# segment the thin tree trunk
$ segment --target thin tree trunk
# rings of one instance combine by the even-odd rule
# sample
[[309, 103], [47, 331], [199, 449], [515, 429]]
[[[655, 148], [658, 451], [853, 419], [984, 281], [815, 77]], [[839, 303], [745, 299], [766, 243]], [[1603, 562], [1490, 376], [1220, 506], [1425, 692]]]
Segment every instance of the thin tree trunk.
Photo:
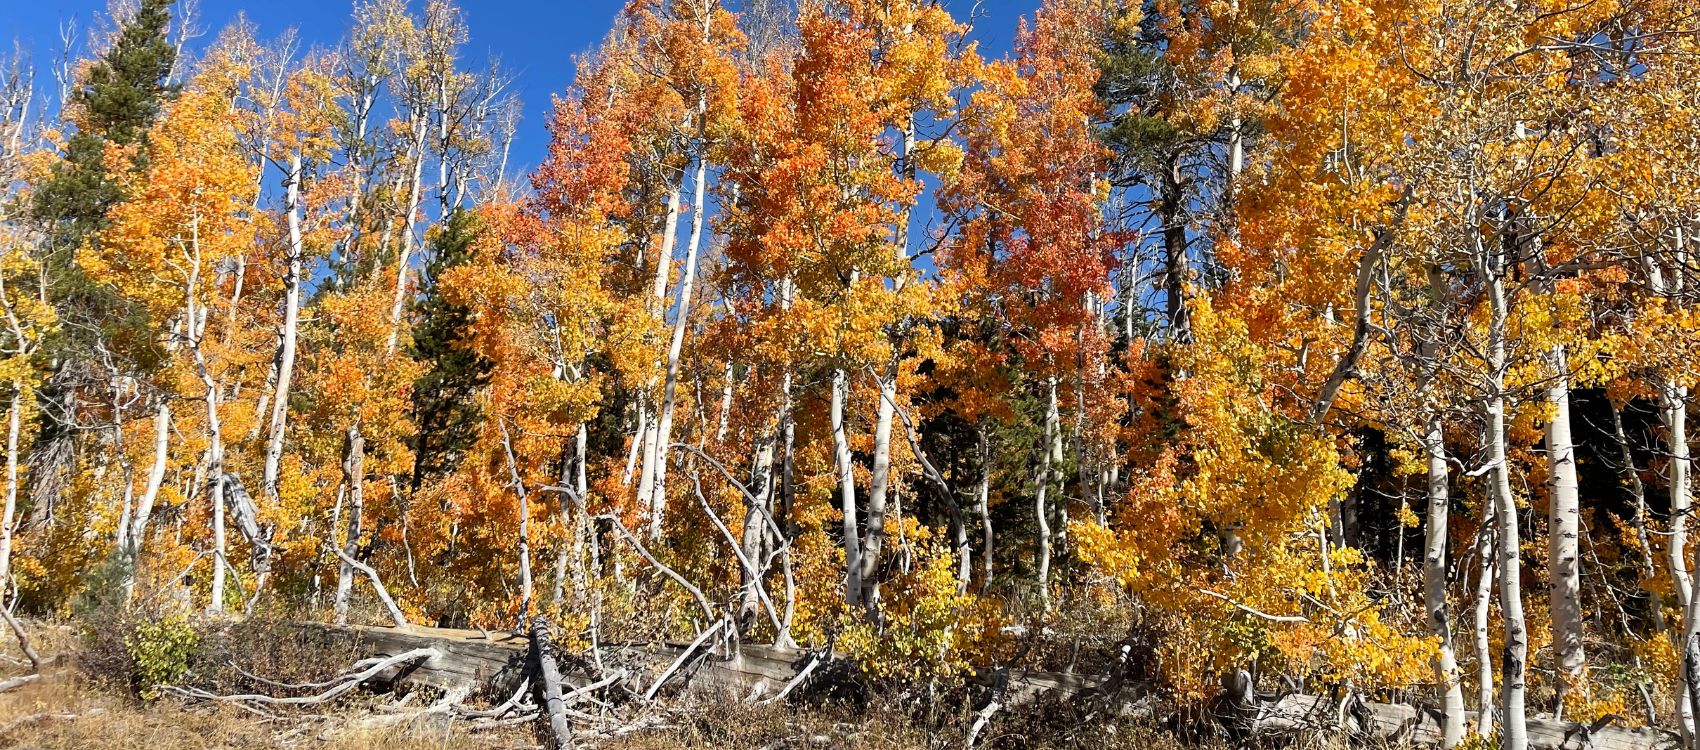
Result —
[[298, 151], [291, 156], [286, 191], [286, 213], [289, 237], [284, 302], [284, 316], [276, 362], [275, 390], [271, 397], [271, 410], [263, 475], [263, 491], [274, 504], [280, 501], [278, 482], [288, 416], [289, 397], [296, 354], [302, 272], [303, 244], [300, 210], [300, 186], [303, 168], [301, 155]]
[[725, 379], [722, 390], [721, 401], [715, 438], [717, 442], [724, 441], [728, 431], [735, 386], [735, 364], [729, 359], [725, 369]]
[[1428, 457], [1427, 489], [1428, 511], [1424, 565], [1424, 600], [1432, 633], [1440, 639], [1435, 661], [1436, 675], [1442, 688], [1441, 717], [1443, 748], [1452, 748], [1461, 743], [1464, 729], [1465, 711], [1461, 680], [1451, 629], [1447, 596], [1447, 552], [1450, 502], [1448, 473], [1441, 415], [1437, 412], [1430, 415], [1424, 436], [1425, 447]]
[[504, 453], [508, 464], [512, 485], [516, 492], [518, 501], [518, 531], [517, 548], [521, 597], [519, 616], [522, 623], [529, 617], [533, 601], [533, 581], [530, 559], [529, 528], [529, 496], [518, 466], [509, 432], [504, 418], [498, 416], [498, 424], [502, 437]]
[[7, 416], [8, 424], [6, 448], [6, 482], [4, 508], [0, 512], [0, 591], [10, 587], [11, 563], [17, 502], [18, 476], [18, 458], [22, 401], [23, 390], [18, 383], [13, 383]]
[[877, 406], [873, 440], [873, 452], [866, 520], [862, 540], [860, 581], [862, 586], [861, 603], [872, 613], [879, 603], [879, 566], [883, 548], [888, 492], [890, 488], [890, 440], [896, 394], [896, 371], [889, 371], [886, 375], [876, 378], [880, 398]]
[[1476, 549], [1478, 567], [1472, 627], [1473, 645], [1477, 661], [1477, 706], [1478, 714], [1477, 735], [1485, 739], [1493, 735], [1497, 705], [1491, 648], [1490, 613], [1496, 567], [1494, 562], [1495, 512], [1491, 499], [1483, 504], [1483, 514], [1477, 534]]
[[[676, 403], [681, 354], [690, 315], [690, 309], [697, 263], [705, 221], [706, 208], [704, 204], [707, 178], [707, 153], [698, 153], [694, 178], [691, 232], [677, 294], [675, 318], [667, 357], [663, 398], [655, 429], [656, 435], [652, 451], [654, 458], [653, 468], [647, 472], [653, 476], [653, 487], [649, 490], [650, 512], [650, 538], [660, 539], [664, 520], [666, 497], [666, 476], [672, 425]], [[698, 101], [699, 118], [706, 107], [706, 101]]]
[[[785, 405], [782, 404], [776, 416], [773, 433], [759, 441], [752, 463], [750, 488], [740, 541], [744, 557], [749, 560], [763, 560], [761, 553], [769, 536], [763, 517], [771, 512], [773, 498], [776, 493], [775, 468], [777, 452], [786, 418]], [[737, 620], [741, 629], [747, 626], [758, 613], [760, 583], [753, 571], [744, 570], [740, 584], [740, 601]]]
[[208, 442], [206, 476], [210, 476], [213, 544], [214, 548], [213, 573], [208, 612], [223, 613], [227, 558], [224, 448], [219, 408], [218, 388], [200, 345], [201, 334], [197, 333], [191, 341], [191, 350], [205, 390]]
[[155, 417], [155, 447], [153, 461], [143, 493], [139, 499], [131, 519], [131, 527], [126, 536], [128, 547], [125, 551], [125, 569], [123, 575], [123, 596], [126, 606], [133, 598], [141, 552], [145, 544], [148, 525], [166, 472], [171, 424], [171, 415], [168, 401], [162, 396], [157, 407]]
[[1668, 476], [1670, 514], [1667, 556], [1679, 609], [1684, 615], [1683, 639], [1684, 665], [1678, 677], [1676, 709], [1683, 735], [1690, 746], [1696, 745], [1695, 712], [1692, 704], [1696, 696], [1688, 679], [1690, 643], [1695, 633], [1700, 632], [1700, 618], [1696, 617], [1690, 569], [1686, 556], [1686, 520], [1691, 508], [1689, 487], [1690, 455], [1686, 434], [1686, 407], [1687, 389], [1668, 377], [1661, 384], [1661, 414], [1667, 432]]
[[[1619, 450], [1620, 469], [1625, 483], [1630, 489], [1635, 505], [1635, 514], [1632, 522], [1641, 551], [1640, 570], [1642, 584], [1657, 576], [1653, 541], [1648, 525], [1649, 508], [1647, 502], [1646, 489], [1635, 461], [1632, 448], [1623, 425], [1622, 410], [1615, 402], [1608, 402], [1611, 414], [1614, 438]], [[1650, 609], [1652, 624], [1656, 632], [1663, 633], [1667, 626], [1662, 607], [1656, 602]]]
[[1190, 318], [1186, 305], [1185, 289], [1189, 274], [1189, 263], [1187, 251], [1186, 223], [1183, 216], [1185, 201], [1180, 174], [1180, 163], [1178, 157], [1171, 157], [1171, 162], [1160, 187], [1158, 208], [1164, 247], [1164, 266], [1165, 314], [1170, 327], [1171, 339], [1178, 342], [1191, 341]]
[[409, 274], [414, 246], [417, 221], [422, 195], [425, 125], [422, 119], [414, 125], [418, 134], [412, 147], [413, 155], [409, 196], [403, 221], [404, 232], [397, 260], [396, 279], [393, 298], [386, 352], [393, 355], [397, 349], [401, 325], [406, 307]]
[[986, 429], [983, 425], [978, 432], [980, 470], [978, 483], [976, 508], [982, 532], [981, 573], [982, 578], [979, 589], [982, 594], [989, 592], [992, 580], [995, 545], [994, 528], [989, 511], [989, 492], [991, 476], [991, 461], [990, 440]]
[[1036, 477], [1035, 500], [1035, 509], [1038, 532], [1036, 556], [1037, 584], [1042, 607], [1047, 613], [1050, 609], [1049, 580], [1052, 552], [1052, 534], [1048, 493], [1053, 467], [1053, 446], [1057, 436], [1059, 416], [1058, 411], [1056, 378], [1052, 377], [1048, 382], [1047, 410], [1045, 415], [1041, 463]]
[[862, 589], [861, 574], [862, 570], [860, 538], [858, 529], [856, 496], [854, 482], [854, 470], [845, 424], [845, 414], [849, 385], [846, 371], [839, 369], [834, 371], [830, 409], [830, 418], [838, 476], [846, 573], [846, 603], [852, 607], [859, 606]]
[[1573, 690], [1588, 694], [1580, 596], [1580, 509], [1575, 451], [1571, 433], [1568, 364], [1564, 348], [1558, 345], [1548, 355], [1554, 378], [1546, 393], [1554, 412], [1546, 427], [1547, 457], [1549, 472], [1549, 544], [1548, 567], [1554, 647], [1558, 670], [1556, 715], [1562, 716], [1566, 694]]
[[1515, 498], [1512, 493], [1506, 447], [1506, 402], [1505, 391], [1507, 310], [1501, 268], [1487, 267], [1490, 310], [1488, 367], [1490, 371], [1488, 414], [1488, 458], [1496, 512], [1501, 618], [1504, 629], [1501, 686], [1501, 750], [1527, 750], [1526, 684], [1528, 641], [1520, 588], [1521, 549]]
[[349, 605], [355, 571], [350, 561], [357, 559], [360, 538], [362, 534], [364, 458], [364, 440], [357, 424], [348, 428], [345, 439], [344, 480], [348, 487], [348, 519], [342, 548], [337, 587], [333, 609], [336, 624], [347, 624]]

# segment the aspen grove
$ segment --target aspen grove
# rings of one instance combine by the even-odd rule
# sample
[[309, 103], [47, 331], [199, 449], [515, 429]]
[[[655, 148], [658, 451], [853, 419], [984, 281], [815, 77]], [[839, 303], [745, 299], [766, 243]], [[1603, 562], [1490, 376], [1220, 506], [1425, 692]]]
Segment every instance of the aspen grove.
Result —
[[[522, 123], [512, 74], [478, 55], [454, 0], [355, 0], [339, 45], [317, 46], [240, 21], [197, 40], [183, 3], [118, 2], [84, 58], [0, 57], [0, 393], [6, 424], [0, 575], [5, 610], [73, 621], [92, 607], [238, 619], [272, 608], [301, 621], [512, 630], [547, 614], [564, 649], [610, 639], [695, 639], [714, 626], [744, 642], [835, 650], [873, 684], [935, 685], [992, 667], [1117, 670], [1178, 702], [1201, 704], [1245, 680], [1315, 693], [1342, 690], [1434, 708], [1446, 748], [1491, 737], [1503, 750], [1526, 750], [1535, 716], [1661, 724], [1700, 748], [1700, 542], [1692, 538], [1690, 406], [1700, 367], [1700, 4], [1685, 0], [1036, 0], [1006, 53], [983, 50], [970, 3], [917, 0], [630, 0], [541, 123]], [[511, 143], [528, 128], [549, 147], [529, 174], [510, 166]]]

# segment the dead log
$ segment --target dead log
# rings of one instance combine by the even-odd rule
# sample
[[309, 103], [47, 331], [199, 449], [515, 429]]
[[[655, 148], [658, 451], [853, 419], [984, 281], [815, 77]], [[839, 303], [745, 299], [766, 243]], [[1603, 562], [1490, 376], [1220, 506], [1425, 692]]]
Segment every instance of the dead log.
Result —
[[[485, 636], [477, 632], [421, 628], [404, 631], [383, 627], [313, 625], [308, 626], [355, 639], [363, 652], [394, 655], [414, 648], [435, 647], [441, 655], [416, 665], [394, 679], [446, 689], [469, 683], [494, 695], [510, 696], [524, 674], [530, 639], [508, 635]], [[1394, 744], [1438, 746], [1442, 736], [1437, 712], [1430, 708], [1364, 701], [1348, 710], [1342, 727], [1340, 703], [1323, 696], [1294, 694], [1273, 699], [1258, 697], [1251, 733], [1272, 736], [1310, 731], [1343, 731], [1363, 739]], [[703, 658], [688, 679], [688, 691], [720, 691], [738, 698], [781, 691], [814, 662], [816, 671], [827, 668], [802, 651], [744, 643], [732, 656]], [[990, 669], [977, 672], [969, 681], [989, 687], [1002, 680], [1001, 710], [1025, 707], [1044, 700], [1114, 699], [1123, 712], [1139, 708], [1151, 693], [1149, 686], [1124, 683], [1109, 676], [1011, 670], [1004, 675]], [[1678, 736], [1658, 728], [1579, 724], [1531, 716], [1528, 726], [1532, 749], [1541, 750], [1675, 750], [1681, 745]], [[648, 685], [690, 649], [689, 643], [652, 643], [603, 646], [604, 658], [623, 652], [639, 655], [637, 668], [648, 672], [629, 676], [635, 684]], [[595, 683], [599, 676], [568, 671], [562, 673], [562, 683], [576, 688]]]
[[548, 721], [551, 746], [557, 750], [568, 750], [574, 746], [573, 726], [566, 713], [566, 708], [562, 687], [563, 679], [557, 660], [547, 618], [539, 614], [531, 620], [531, 652], [537, 666], [537, 684], [543, 699], [542, 704]]

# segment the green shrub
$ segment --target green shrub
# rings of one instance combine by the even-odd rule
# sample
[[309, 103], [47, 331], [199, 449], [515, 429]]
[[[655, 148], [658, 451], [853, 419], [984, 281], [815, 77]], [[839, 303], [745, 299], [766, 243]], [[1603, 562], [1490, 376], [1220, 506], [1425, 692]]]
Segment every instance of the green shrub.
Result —
[[125, 646], [133, 664], [132, 681], [143, 701], [158, 698], [160, 685], [179, 681], [188, 673], [191, 659], [200, 649], [200, 635], [182, 616], [172, 616], [160, 619], [143, 620], [137, 623], [125, 639]]

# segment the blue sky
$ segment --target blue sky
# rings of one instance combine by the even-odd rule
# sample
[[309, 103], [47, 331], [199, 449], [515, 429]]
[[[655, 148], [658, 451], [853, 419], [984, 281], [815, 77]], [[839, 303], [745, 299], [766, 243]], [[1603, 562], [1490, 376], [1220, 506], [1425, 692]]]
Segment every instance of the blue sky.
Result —
[[[526, 113], [513, 154], [513, 172], [524, 172], [539, 160], [546, 144], [544, 121], [551, 95], [564, 90], [572, 82], [572, 57], [593, 47], [606, 32], [624, 0], [461, 0], [472, 34], [466, 49], [469, 59], [481, 60], [489, 53], [499, 57], [507, 69], [516, 72]], [[208, 30], [207, 40], [242, 12], [258, 26], [261, 38], [270, 38], [291, 27], [298, 28], [306, 45], [332, 45], [338, 41], [348, 25], [352, 0], [200, 0], [201, 26]], [[0, 45], [15, 39], [44, 63], [58, 53], [60, 23], [73, 19], [86, 29], [93, 14], [106, 8], [106, 0], [0, 0]], [[980, 3], [974, 36], [987, 56], [998, 56], [1009, 47], [1019, 18], [1032, 12], [1041, 0], [986, 0]], [[946, 0], [945, 4], [962, 20], [975, 4], [972, 0]]]

